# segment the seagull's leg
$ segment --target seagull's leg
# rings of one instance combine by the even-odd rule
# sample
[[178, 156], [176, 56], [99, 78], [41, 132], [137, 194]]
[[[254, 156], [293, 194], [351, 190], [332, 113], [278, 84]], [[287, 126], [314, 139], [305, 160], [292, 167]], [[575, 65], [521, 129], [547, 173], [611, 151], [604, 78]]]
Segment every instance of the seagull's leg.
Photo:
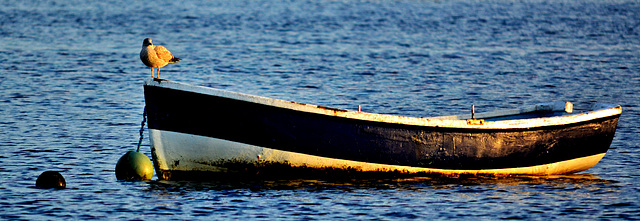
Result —
[[152, 66], [151, 68], [152, 78], [156, 78], [154, 76], [154, 71]]
[[157, 76], [159, 80], [159, 78], [160, 66], [159, 68], [158, 66], [157, 71]]

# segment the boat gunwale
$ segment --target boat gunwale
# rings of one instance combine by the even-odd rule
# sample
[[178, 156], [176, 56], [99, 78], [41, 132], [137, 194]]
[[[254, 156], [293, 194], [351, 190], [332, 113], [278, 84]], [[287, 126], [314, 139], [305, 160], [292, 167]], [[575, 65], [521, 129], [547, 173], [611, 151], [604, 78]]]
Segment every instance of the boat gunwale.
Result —
[[598, 103], [594, 104], [593, 110], [561, 116], [556, 116], [537, 118], [516, 119], [493, 121], [484, 121], [480, 124], [471, 124], [465, 119], [457, 119], [458, 116], [417, 117], [372, 113], [333, 108], [316, 105], [254, 95], [195, 85], [161, 79], [147, 79], [144, 85], [149, 86], [165, 88], [219, 97], [264, 105], [274, 107], [309, 113], [338, 117], [355, 120], [360, 120], [381, 123], [397, 124], [415, 126], [460, 129], [479, 129], [483, 130], [490, 129], [529, 129], [533, 128], [576, 124], [604, 118], [620, 117], [622, 110], [620, 105]]

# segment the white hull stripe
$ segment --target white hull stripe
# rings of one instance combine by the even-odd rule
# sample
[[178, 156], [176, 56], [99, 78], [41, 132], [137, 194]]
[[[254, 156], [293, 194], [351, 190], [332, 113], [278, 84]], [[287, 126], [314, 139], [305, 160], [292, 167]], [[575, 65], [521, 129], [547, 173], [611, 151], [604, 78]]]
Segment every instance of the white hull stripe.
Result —
[[267, 148], [219, 139], [182, 133], [150, 129], [152, 147], [156, 168], [161, 171], [187, 171], [210, 172], [230, 172], [227, 168], [221, 167], [225, 162], [244, 163], [254, 165], [277, 163], [289, 165], [293, 167], [347, 169], [365, 172], [385, 172], [418, 173], [431, 173], [449, 175], [471, 174], [480, 175], [508, 175], [515, 174], [538, 175], [549, 175], [574, 173], [586, 170], [594, 166], [604, 157], [605, 153], [552, 163], [534, 166], [513, 168], [478, 170], [456, 170], [427, 168], [371, 163], [340, 159], [330, 158]]

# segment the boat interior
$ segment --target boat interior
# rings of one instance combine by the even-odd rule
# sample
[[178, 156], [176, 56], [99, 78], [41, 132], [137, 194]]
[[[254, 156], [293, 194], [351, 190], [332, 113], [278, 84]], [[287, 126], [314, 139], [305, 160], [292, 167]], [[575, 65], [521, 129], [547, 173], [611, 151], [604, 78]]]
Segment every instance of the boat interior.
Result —
[[451, 119], [466, 120], [481, 119], [485, 121], [495, 121], [510, 120], [527, 119], [542, 118], [566, 116], [603, 109], [612, 108], [616, 105], [602, 104], [598, 103], [587, 109], [581, 110], [576, 112], [573, 108], [573, 104], [569, 102], [549, 102], [523, 107], [518, 109], [502, 110], [490, 112], [476, 113], [473, 107], [470, 114], [447, 116], [434, 117], [434, 119]]

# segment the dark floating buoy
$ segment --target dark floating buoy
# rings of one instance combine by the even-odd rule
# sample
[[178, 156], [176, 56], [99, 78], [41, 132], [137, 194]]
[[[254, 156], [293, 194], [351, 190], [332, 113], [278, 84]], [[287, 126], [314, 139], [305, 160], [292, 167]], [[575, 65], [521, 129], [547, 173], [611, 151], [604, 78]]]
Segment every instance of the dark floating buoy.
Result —
[[45, 171], [37, 178], [36, 183], [36, 187], [41, 188], [51, 188], [62, 189], [66, 188], [66, 182], [64, 178], [59, 172], [53, 171]]
[[144, 180], [148, 180], [152, 179], [153, 173], [153, 164], [147, 156], [142, 153], [134, 151], [127, 151], [118, 161], [115, 168], [116, 177], [118, 180], [139, 181]]

